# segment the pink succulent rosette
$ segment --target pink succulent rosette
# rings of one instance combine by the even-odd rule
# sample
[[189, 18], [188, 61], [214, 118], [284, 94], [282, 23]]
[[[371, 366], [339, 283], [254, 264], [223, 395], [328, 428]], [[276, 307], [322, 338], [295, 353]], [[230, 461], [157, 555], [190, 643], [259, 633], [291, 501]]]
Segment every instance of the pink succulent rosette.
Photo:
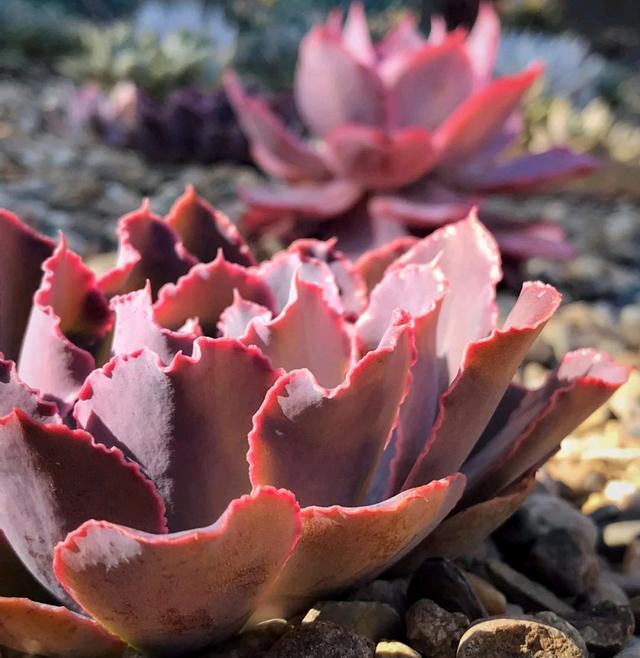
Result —
[[[249, 208], [244, 221], [250, 230], [269, 230], [291, 235], [339, 236], [339, 247], [354, 255], [410, 233], [422, 235], [464, 216], [490, 192], [525, 190], [547, 182], [592, 172], [596, 164], [593, 158], [560, 147], [541, 153], [514, 154], [513, 147], [521, 131], [520, 102], [543, 71], [536, 63], [518, 75], [492, 80], [492, 74], [500, 33], [499, 20], [490, 2], [482, 3], [472, 31], [457, 30], [447, 33], [441, 19], [434, 20], [428, 40], [417, 30], [413, 17], [406, 17], [377, 44], [371, 40], [362, 3], [352, 2], [344, 27], [339, 10], [308, 32], [300, 47], [294, 87], [297, 108], [312, 137], [307, 142], [290, 132], [261, 99], [248, 94], [234, 73], [228, 73], [224, 84], [249, 141], [254, 159], [267, 175], [283, 180], [282, 184], [242, 191]], [[574, 254], [559, 226], [546, 222], [524, 223], [501, 217], [483, 216], [506, 258], [519, 259], [534, 256], [566, 258]]]
[[266, 617], [295, 615], [318, 598], [335, 595], [392, 568], [407, 568], [426, 555], [456, 555], [486, 536], [516, 508], [532, 484], [532, 474], [557, 448], [561, 439], [623, 384], [628, 372], [605, 355], [588, 349], [568, 354], [539, 390], [526, 390], [511, 381], [532, 342], [561, 302], [557, 290], [540, 282], [527, 282], [505, 322], [499, 322], [494, 294], [502, 270], [497, 243], [473, 214], [426, 237], [385, 246], [353, 264], [329, 241], [301, 240], [259, 265], [229, 221], [189, 189], [165, 218], [154, 215], [147, 204], [120, 220], [118, 262], [98, 280], [61, 237], [57, 244], [37, 234], [8, 212], [0, 213], [0, 455], [0, 645], [35, 654], [81, 658], [120, 655], [128, 644], [156, 655], [172, 655], [209, 646]]

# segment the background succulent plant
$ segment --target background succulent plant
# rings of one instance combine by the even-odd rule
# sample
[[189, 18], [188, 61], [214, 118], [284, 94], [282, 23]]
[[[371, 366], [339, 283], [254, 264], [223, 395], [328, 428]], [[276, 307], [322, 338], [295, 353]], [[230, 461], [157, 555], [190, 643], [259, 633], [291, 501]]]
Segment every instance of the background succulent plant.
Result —
[[561, 300], [556, 289], [538, 282], [527, 283], [505, 321], [499, 322], [494, 290], [502, 275], [496, 242], [473, 214], [420, 240], [408, 237], [370, 252], [354, 263], [337, 250], [334, 241], [301, 240], [259, 265], [228, 220], [188, 188], [164, 219], [151, 213], [148, 203], [120, 220], [118, 263], [98, 280], [61, 237], [57, 245], [32, 231], [9, 212], [0, 213], [0, 445], [0, 549], [12, 565], [13, 581], [0, 574], [3, 586], [16, 581], [16, 555], [35, 579], [27, 588], [28, 574], [0, 602], [0, 645], [57, 657], [118, 655], [127, 644], [160, 654], [200, 648], [226, 638], [250, 620], [294, 614], [314, 600], [362, 583], [392, 566], [407, 569], [427, 555], [454, 556], [487, 535], [516, 508], [533, 484], [532, 473], [556, 450], [561, 439], [613, 393], [628, 373], [606, 355], [587, 349], [567, 354], [539, 390], [529, 390], [511, 382], [521, 360]]
[[[499, 37], [499, 21], [490, 4], [482, 4], [476, 23], [469, 34], [459, 30], [447, 34], [442, 20], [435, 19], [428, 40], [418, 31], [412, 17], [406, 17], [382, 41], [372, 44], [362, 4], [352, 3], [344, 28], [340, 13], [331, 13], [326, 21], [312, 29], [301, 44], [295, 82], [295, 97], [300, 115], [314, 136], [308, 143], [291, 134], [263, 102], [247, 93], [233, 74], [226, 76], [226, 88], [252, 145], [253, 158], [269, 174], [286, 182], [281, 186], [246, 191], [248, 227], [259, 231], [275, 223], [295, 227], [290, 233], [337, 234], [344, 249], [356, 252], [412, 231], [424, 232], [465, 215], [488, 192], [527, 189], [540, 183], [591, 171], [596, 166], [592, 158], [559, 147], [543, 153], [514, 155], [510, 149], [520, 131], [519, 103], [543, 70], [536, 64], [519, 74], [491, 81]], [[535, 255], [565, 257], [572, 252], [550, 225], [527, 225], [505, 218], [487, 218], [505, 254], [514, 257]]]
[[81, 85], [69, 92], [67, 119], [69, 126], [74, 131], [90, 129], [108, 143], [134, 148], [153, 160], [213, 162], [220, 160], [248, 162], [247, 146], [224, 93], [219, 88], [220, 73], [236, 50], [236, 31], [218, 9], [195, 1], [174, 5], [158, 2], [144, 2], [129, 23], [122, 22], [109, 27], [92, 26], [83, 31], [84, 53], [63, 62], [61, 70]]

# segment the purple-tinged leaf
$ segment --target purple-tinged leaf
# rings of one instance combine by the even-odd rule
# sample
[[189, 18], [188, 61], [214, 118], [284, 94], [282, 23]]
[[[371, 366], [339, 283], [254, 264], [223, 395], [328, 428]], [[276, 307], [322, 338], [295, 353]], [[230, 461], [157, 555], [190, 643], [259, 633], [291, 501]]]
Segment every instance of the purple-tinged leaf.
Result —
[[416, 50], [426, 42], [424, 37], [417, 28], [417, 24], [416, 17], [408, 13], [400, 19], [397, 23], [380, 42], [375, 45], [376, 51], [379, 58], [383, 61], [396, 55], [401, 55], [406, 52]]
[[32, 601], [24, 598], [0, 598], [0, 645], [28, 655], [40, 655], [52, 658], [120, 658], [127, 646], [120, 640], [109, 633], [96, 622], [83, 615], [78, 614], [64, 607], [49, 605]]
[[288, 617], [301, 611], [312, 602], [345, 589], [367, 581], [384, 571], [410, 551], [432, 532], [455, 506], [464, 489], [464, 477], [458, 473], [445, 479], [433, 482], [423, 487], [409, 490], [381, 503], [364, 507], [349, 508], [337, 506], [327, 507], [309, 507], [301, 511], [302, 531], [300, 541], [271, 593], [257, 614], [256, 618]]
[[408, 251], [419, 239], [412, 236], [407, 236], [399, 238], [384, 245], [368, 251], [363, 254], [355, 263], [355, 268], [365, 282], [366, 288], [369, 292], [381, 281], [387, 268], [398, 258]]
[[228, 72], [224, 79], [225, 90], [234, 108], [241, 126], [251, 141], [252, 154], [259, 165], [269, 174], [291, 181], [306, 179], [322, 179], [327, 177], [328, 172], [321, 158], [310, 148], [289, 131], [282, 122], [268, 107], [262, 99], [248, 95], [233, 72]]
[[188, 185], [184, 193], [172, 206], [166, 218], [166, 222], [178, 235], [185, 248], [201, 262], [209, 262], [217, 256], [218, 250], [222, 249], [225, 259], [230, 262], [245, 266], [255, 265], [255, 260], [250, 250], [234, 225], [222, 212], [216, 209], [199, 196], [192, 185]]
[[363, 279], [352, 263], [341, 251], [336, 248], [337, 238], [324, 241], [311, 239], [302, 239], [294, 241], [286, 251], [297, 254], [302, 260], [317, 259], [329, 266], [338, 289], [340, 299], [347, 315], [354, 319], [364, 310], [367, 300], [367, 290]]
[[415, 321], [433, 312], [437, 303], [442, 299], [446, 289], [443, 275], [436, 265], [428, 264], [422, 265], [410, 264], [405, 267], [389, 271], [371, 292], [368, 308], [359, 318], [355, 326], [358, 346], [361, 353], [365, 353], [376, 348], [391, 325], [394, 313], [398, 308], [407, 311]]
[[106, 627], [137, 648], [159, 655], [178, 655], [225, 639], [241, 628], [257, 604], [270, 588], [295, 545], [300, 533], [300, 511], [292, 493], [261, 487], [251, 494], [232, 501], [223, 515], [216, 523], [206, 528], [163, 536], [151, 535], [106, 522], [89, 521], [68, 536], [56, 549], [55, 572], [67, 590], [81, 606]]
[[295, 276], [295, 294], [279, 316], [266, 323], [260, 318], [255, 318], [250, 324], [246, 334], [240, 340], [246, 345], [256, 345], [271, 361], [275, 367], [280, 367], [287, 371], [303, 368], [310, 370], [320, 385], [329, 388], [337, 387], [343, 381], [351, 365], [351, 342], [344, 318], [328, 302], [323, 290], [319, 285], [305, 281], [299, 276]]
[[173, 282], [186, 273], [198, 261], [191, 254], [187, 253], [173, 228], [161, 218], [151, 213], [148, 199], [139, 209], [121, 218], [117, 230], [119, 241], [117, 266], [100, 278], [99, 285], [106, 295], [124, 294], [144, 287], [147, 280], [151, 281], [151, 290], [155, 296], [161, 286], [168, 282]]
[[43, 396], [54, 400], [59, 405], [62, 415], [73, 401], [86, 376], [95, 368], [95, 362], [92, 353], [111, 326], [112, 320], [108, 304], [102, 293], [97, 287], [94, 274], [83, 264], [79, 256], [68, 249], [65, 240], [62, 235], [54, 253], [43, 265], [44, 275], [40, 286], [34, 296], [31, 314], [25, 335], [18, 364], [18, 373], [25, 382], [40, 391]]
[[531, 476], [520, 481], [498, 496], [455, 513], [443, 521], [420, 545], [398, 564], [394, 571], [398, 574], [412, 573], [428, 557], [443, 557], [454, 559], [474, 551], [490, 534], [504, 523], [521, 505], [535, 485], [535, 478]]
[[391, 124], [398, 127], [418, 127], [433, 132], [472, 92], [474, 82], [473, 67], [464, 45], [464, 33], [456, 31], [449, 36], [439, 45], [425, 44], [418, 51], [405, 51], [404, 60], [396, 57], [396, 67], [386, 67], [385, 80], [390, 87]]
[[491, 221], [492, 232], [504, 257], [519, 260], [536, 257], [554, 260], [570, 260], [576, 256], [576, 248], [567, 241], [564, 230], [560, 225], [542, 221], [536, 222], [522, 222], [518, 223], [511, 221], [502, 222], [499, 220], [495, 222]]
[[216, 259], [206, 264], [202, 263], [195, 266], [175, 283], [165, 284], [160, 290], [154, 308], [154, 318], [160, 325], [173, 329], [180, 328], [189, 318], [198, 318], [204, 333], [214, 337], [217, 333], [217, 323], [223, 310], [233, 302], [235, 289], [243, 298], [269, 308], [274, 308], [274, 298], [267, 284], [253, 271], [226, 260], [221, 249]]
[[246, 455], [249, 447], [247, 436], [252, 426], [252, 419], [278, 374], [255, 348], [246, 348], [235, 340], [200, 338], [194, 343], [193, 358], [178, 354], [168, 367], [164, 367], [156, 355], [146, 349], [129, 356], [116, 357], [103, 368], [92, 373], [82, 390], [74, 411], [78, 423], [94, 435], [96, 440], [108, 446], [117, 445], [137, 461], [154, 483], [165, 503], [169, 528], [175, 531], [211, 524], [232, 499], [251, 490]]
[[500, 255], [495, 241], [489, 232], [478, 220], [473, 211], [467, 219], [441, 228], [419, 242], [392, 265], [392, 269], [400, 268], [410, 263], [427, 264], [435, 261], [449, 285], [450, 293], [444, 299], [438, 323], [437, 338], [438, 355], [446, 361], [449, 383], [457, 375], [466, 347], [469, 343], [489, 335], [496, 325], [497, 313], [495, 302], [495, 286], [501, 278]]
[[576, 153], [565, 147], [556, 147], [540, 153], [531, 153], [490, 166], [478, 167], [477, 171], [467, 172], [461, 177], [461, 181], [465, 188], [479, 190], [484, 192], [509, 191], [523, 190], [547, 183], [589, 174], [596, 170], [598, 166], [598, 161], [590, 155]]
[[326, 300], [337, 312], [342, 312], [342, 302], [334, 273], [329, 265], [323, 260], [311, 255], [306, 251], [293, 246], [298, 243], [294, 243], [287, 251], [278, 253], [268, 261], [263, 262], [259, 268], [259, 274], [262, 280], [268, 284], [275, 298], [275, 312], [280, 313], [295, 295], [295, 281], [296, 277], [307, 282], [313, 283], [321, 287]]
[[18, 357], [24, 333], [29, 317], [33, 295], [39, 286], [42, 275], [41, 265], [54, 251], [55, 243], [49, 239], [40, 235], [19, 220], [17, 216], [5, 210], [0, 209], [0, 350], [6, 357], [14, 360]]
[[260, 318], [262, 322], [267, 323], [272, 319], [273, 313], [265, 307], [243, 299], [235, 290], [234, 292], [234, 301], [220, 314], [220, 319], [217, 326], [220, 336], [224, 338], [233, 338], [240, 339], [246, 332], [251, 321], [255, 318]]
[[308, 370], [299, 370], [283, 375], [269, 391], [254, 419], [254, 427], [249, 437], [250, 448], [248, 456], [251, 481], [254, 486], [266, 484], [286, 488], [294, 492], [301, 505], [339, 505], [352, 506], [362, 502], [370, 485], [371, 478], [397, 419], [399, 407], [407, 392], [409, 384], [409, 370], [414, 358], [413, 335], [408, 316], [401, 316], [389, 327], [378, 348], [370, 352], [352, 368], [343, 384], [332, 390], [323, 389]]
[[422, 451], [403, 486], [415, 486], [459, 469], [472, 450], [491, 418], [510, 382], [533, 342], [560, 303], [560, 295], [553, 287], [537, 282], [526, 282], [523, 287], [521, 294], [506, 320], [502, 329], [494, 331], [487, 337], [469, 343], [463, 354], [463, 361], [456, 377], [440, 398], [438, 415]]
[[73, 431], [62, 425], [42, 424], [32, 420], [21, 410], [17, 410], [0, 420], [0, 526], [18, 556], [40, 582], [62, 601], [70, 601], [53, 575], [52, 563], [53, 547], [72, 530], [88, 519], [97, 518], [120, 523], [148, 531], [163, 532], [165, 528], [164, 510], [158, 494], [136, 465], [125, 462], [121, 451], [94, 444], [90, 435], [82, 431]]
[[327, 135], [325, 160], [337, 176], [352, 181], [365, 188], [374, 189], [388, 189], [410, 184], [429, 171], [434, 165], [437, 157], [430, 134], [421, 128], [410, 127], [390, 132], [364, 125], [343, 125], [334, 129]]
[[323, 136], [340, 125], [357, 123], [375, 127], [382, 127], [386, 119], [386, 95], [382, 81], [373, 69], [360, 63], [322, 24], [312, 29], [304, 38], [300, 47], [294, 85], [296, 104], [304, 120], [316, 135]]
[[3, 360], [0, 353], [0, 417], [10, 414], [16, 408], [21, 409], [33, 418], [42, 422], [58, 422], [57, 409], [55, 404], [42, 400], [36, 391], [27, 386], [18, 376], [15, 363], [9, 360]]
[[522, 73], [496, 80], [486, 86], [459, 106], [442, 125], [436, 133], [435, 138], [437, 146], [441, 152], [440, 166], [444, 168], [455, 168], [466, 159], [481, 151], [499, 135], [510, 116], [518, 106], [524, 95], [544, 70], [538, 65], [532, 65]]
[[354, 206], [363, 194], [362, 188], [351, 181], [335, 179], [325, 183], [302, 183], [292, 187], [274, 186], [241, 190], [241, 194], [245, 201], [258, 209], [262, 209], [272, 212], [277, 211], [281, 213], [292, 212], [298, 220], [331, 218], [343, 214]]
[[[34, 577], [21, 561], [2, 532], [0, 530], [0, 600], [5, 597], [11, 598], [15, 597], [26, 598], [37, 601], [46, 602], [54, 602], [53, 598], [50, 594]], [[0, 647], [3, 643], [0, 639]]]
[[432, 229], [465, 218], [477, 203], [478, 199], [449, 189], [433, 181], [422, 180], [400, 192], [374, 195], [368, 202], [368, 210], [374, 218], [392, 220], [417, 229]]
[[417, 358], [411, 370], [412, 385], [400, 410], [400, 421], [394, 447], [394, 455], [390, 465], [389, 492], [399, 491], [423, 447], [436, 416], [438, 399], [442, 384], [441, 363], [437, 353], [436, 335], [440, 311], [447, 287], [442, 273], [436, 266], [411, 264], [399, 269], [391, 270], [372, 291], [369, 307], [356, 324], [356, 336], [362, 349], [369, 350], [385, 330], [395, 309], [399, 307], [411, 315], [413, 320]]
[[476, 20], [468, 36], [465, 45], [474, 71], [477, 87], [490, 81], [492, 76], [500, 38], [500, 20], [492, 3], [486, 0], [482, 0], [479, 6]]
[[568, 353], [540, 389], [530, 391], [515, 387], [496, 411], [492, 424], [493, 435], [464, 466], [470, 477], [469, 501], [483, 500], [508, 486], [549, 458], [559, 447], [560, 441], [600, 406], [627, 380], [629, 369], [622, 366], [606, 355], [589, 349], [584, 349]]
[[196, 327], [191, 330], [172, 331], [160, 326], [154, 319], [150, 285], [148, 281], [144, 288], [125, 295], [117, 296], [111, 301], [115, 314], [115, 321], [112, 345], [112, 351], [115, 355], [132, 353], [144, 347], [153, 351], [159, 356], [163, 363], [168, 364], [179, 351], [190, 356], [194, 341], [201, 331]]
[[353, 1], [350, 5], [342, 35], [342, 43], [346, 49], [355, 58], [365, 66], [373, 66], [376, 61], [376, 55], [371, 38], [368, 25], [363, 2], [357, 1]]

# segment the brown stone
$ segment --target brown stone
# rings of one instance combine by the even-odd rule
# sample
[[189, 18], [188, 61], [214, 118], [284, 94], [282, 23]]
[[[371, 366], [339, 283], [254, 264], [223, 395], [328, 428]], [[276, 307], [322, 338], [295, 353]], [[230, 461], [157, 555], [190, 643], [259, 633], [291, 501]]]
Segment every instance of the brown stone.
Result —
[[375, 644], [368, 639], [336, 624], [324, 622], [302, 624], [290, 631], [278, 640], [271, 648], [264, 658], [375, 658]]
[[465, 614], [449, 612], [430, 600], [424, 599], [416, 602], [408, 611], [405, 618], [407, 638], [412, 647], [430, 658], [454, 658], [459, 640], [470, 623]]
[[458, 658], [586, 658], [586, 654], [578, 647], [570, 637], [555, 627], [530, 620], [502, 618], [482, 621], [476, 624], [466, 631], [460, 641], [457, 653]]

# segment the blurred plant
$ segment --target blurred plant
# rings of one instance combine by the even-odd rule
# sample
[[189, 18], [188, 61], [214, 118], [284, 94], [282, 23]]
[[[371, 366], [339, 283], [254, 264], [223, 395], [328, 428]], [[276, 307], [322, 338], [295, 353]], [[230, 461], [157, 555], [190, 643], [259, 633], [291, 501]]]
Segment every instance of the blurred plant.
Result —
[[[301, 44], [295, 80], [295, 98], [300, 115], [314, 136], [306, 143], [290, 132], [259, 98], [249, 95], [232, 72], [226, 78], [226, 88], [251, 143], [253, 157], [266, 173], [285, 181], [285, 185], [245, 191], [249, 209], [244, 221], [249, 230], [279, 232], [287, 239], [299, 235], [338, 235], [342, 248], [356, 253], [412, 231], [422, 235], [440, 225], [461, 218], [489, 192], [526, 190], [544, 182], [593, 171], [595, 160], [559, 147], [543, 153], [514, 155], [511, 148], [521, 131], [520, 103], [543, 70], [536, 64], [519, 74], [491, 81], [499, 37], [499, 21], [491, 5], [483, 2], [475, 25], [468, 35], [461, 29], [447, 34], [442, 20], [434, 19], [429, 40], [422, 35], [409, 15], [381, 41], [372, 43], [362, 3], [352, 3], [344, 28], [340, 12], [332, 12], [325, 22], [313, 28]], [[563, 241], [561, 228], [546, 223], [526, 224], [509, 218], [484, 216], [506, 255], [518, 259], [536, 255], [562, 258], [572, 255], [571, 247]]]
[[1, 0], [0, 5], [0, 71], [17, 72], [23, 70], [26, 64], [36, 61], [49, 67], [59, 58], [66, 55], [80, 47], [80, 42], [75, 33], [77, 23], [55, 4], [36, 2], [36, 0]]
[[544, 74], [537, 86], [547, 97], [566, 97], [579, 105], [584, 105], [601, 94], [601, 87], [610, 70], [607, 60], [591, 51], [588, 44], [583, 38], [568, 34], [552, 35], [529, 31], [508, 32], [501, 37], [495, 65], [495, 75], [499, 77], [514, 74], [523, 69], [533, 61], [540, 60], [545, 64]]
[[618, 119], [617, 114], [605, 100], [596, 98], [583, 107], [576, 106], [567, 98], [549, 98], [540, 94], [528, 100], [525, 106], [525, 129], [524, 140], [528, 147], [535, 151], [540, 151], [562, 144], [567, 144], [578, 151], [605, 155], [617, 161], [636, 165], [640, 163], [640, 124]]
[[249, 161], [247, 145], [224, 93], [218, 87], [221, 72], [235, 52], [236, 32], [220, 11], [196, 0], [173, 5], [153, 0], [142, 5], [130, 23], [122, 23], [106, 28], [95, 27], [83, 32], [86, 54], [66, 61], [63, 70], [68, 76], [85, 83], [69, 93], [67, 117], [69, 126], [75, 131], [90, 129], [107, 143], [134, 148], [152, 160], [211, 162], [225, 160], [245, 163]]
[[186, 29], [156, 33], [146, 28], [157, 26], [152, 19], [156, 14], [143, 11], [137, 24], [120, 23], [109, 27], [99, 26], [86, 27], [80, 34], [84, 45], [84, 52], [61, 63], [61, 71], [74, 80], [95, 82], [106, 90], [123, 81], [132, 82], [146, 93], [161, 98], [175, 88], [194, 85], [205, 88], [216, 84], [222, 71], [233, 55], [235, 42], [227, 39], [228, 33], [223, 31], [225, 38], [219, 42], [203, 32], [192, 32]]
[[534, 473], [558, 448], [562, 438], [609, 398], [629, 373], [607, 355], [586, 348], [567, 354], [538, 390], [511, 383], [523, 358], [561, 301], [557, 290], [540, 282], [526, 282], [504, 324], [499, 323], [495, 288], [502, 275], [497, 243], [474, 215], [421, 239], [383, 247], [353, 263], [335, 248], [335, 241], [300, 240], [259, 266], [231, 223], [189, 188], [164, 219], [151, 213], [148, 203], [120, 220], [118, 263], [98, 280], [61, 237], [57, 245], [23, 225], [13, 214], [0, 210], [0, 357], [0, 580], [0, 646], [55, 658], [100, 658], [122, 656], [127, 644], [154, 656], [181, 656], [227, 638], [245, 625], [276, 616], [290, 618], [318, 600], [366, 582], [392, 567], [406, 575], [429, 555], [456, 557], [473, 548], [516, 510], [535, 482]]

